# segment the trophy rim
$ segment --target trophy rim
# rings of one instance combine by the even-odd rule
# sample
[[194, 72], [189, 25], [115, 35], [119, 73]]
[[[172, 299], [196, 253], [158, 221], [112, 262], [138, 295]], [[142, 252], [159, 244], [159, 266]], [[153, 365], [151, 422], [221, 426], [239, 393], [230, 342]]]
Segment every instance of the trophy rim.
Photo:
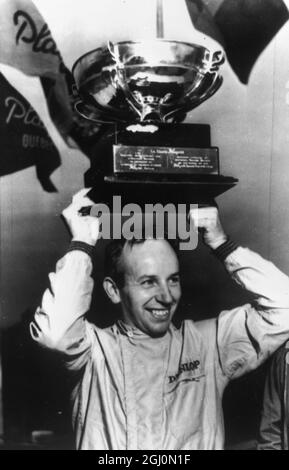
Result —
[[[212, 52], [205, 46], [196, 43], [192, 43], [185, 41], [169, 39], [159, 38], [152, 38], [154, 39], [134, 40], [120, 41], [114, 42], [110, 42], [114, 45], [130, 44], [151, 43], [157, 42], [162, 43], [175, 43], [185, 45], [195, 49], [201, 49], [211, 54]], [[81, 55], [74, 63], [71, 70], [73, 75], [76, 69], [83, 60], [90, 55], [98, 51], [109, 52], [109, 49], [107, 45], [101, 46], [93, 49]], [[220, 52], [225, 53], [222, 47], [220, 45]]]

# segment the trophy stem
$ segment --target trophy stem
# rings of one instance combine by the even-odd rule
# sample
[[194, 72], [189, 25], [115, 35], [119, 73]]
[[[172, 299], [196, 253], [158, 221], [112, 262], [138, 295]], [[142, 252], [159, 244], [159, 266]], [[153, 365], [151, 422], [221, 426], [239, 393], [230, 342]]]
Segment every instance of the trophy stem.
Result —
[[157, 0], [157, 23], [156, 28], [157, 34], [157, 38], [162, 39], [160, 38], [164, 38], [164, 30], [163, 11], [163, 0]]

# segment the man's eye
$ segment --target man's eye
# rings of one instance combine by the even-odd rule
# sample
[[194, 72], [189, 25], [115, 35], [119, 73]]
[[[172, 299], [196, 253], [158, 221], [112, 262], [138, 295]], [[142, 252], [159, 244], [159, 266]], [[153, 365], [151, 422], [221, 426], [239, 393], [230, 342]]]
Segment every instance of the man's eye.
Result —
[[151, 279], [147, 279], [147, 280], [142, 281], [141, 285], [144, 287], [149, 288], [147, 287], [151, 287], [155, 285], [155, 281]]
[[174, 276], [176, 277], [172, 277], [170, 280], [170, 283], [174, 285], [178, 284], [180, 283], [180, 279], [179, 276]]

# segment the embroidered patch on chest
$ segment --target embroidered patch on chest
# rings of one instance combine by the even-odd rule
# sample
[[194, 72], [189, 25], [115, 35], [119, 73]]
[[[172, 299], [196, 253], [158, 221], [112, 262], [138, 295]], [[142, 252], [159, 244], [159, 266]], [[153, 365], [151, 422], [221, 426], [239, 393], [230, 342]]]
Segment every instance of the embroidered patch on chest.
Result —
[[196, 360], [189, 360], [183, 363], [181, 363], [176, 373], [168, 375], [168, 384], [175, 384], [176, 382], [183, 381], [199, 381], [201, 377], [205, 376], [204, 375], [204, 372], [199, 359], [194, 359]]

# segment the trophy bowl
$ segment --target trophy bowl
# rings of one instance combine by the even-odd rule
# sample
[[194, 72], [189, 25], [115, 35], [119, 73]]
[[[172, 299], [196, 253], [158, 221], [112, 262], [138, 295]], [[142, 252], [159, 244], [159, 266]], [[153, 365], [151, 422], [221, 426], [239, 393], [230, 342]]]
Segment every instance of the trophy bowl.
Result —
[[222, 50], [213, 52], [200, 45], [162, 39], [108, 43], [108, 47], [98, 48], [89, 52], [78, 59], [73, 67], [73, 75], [81, 98], [76, 104], [77, 111], [86, 118], [98, 122], [144, 122], [150, 121], [167, 122], [185, 114], [213, 95], [222, 84], [222, 78], [219, 74], [219, 67], [224, 61], [224, 54]]

